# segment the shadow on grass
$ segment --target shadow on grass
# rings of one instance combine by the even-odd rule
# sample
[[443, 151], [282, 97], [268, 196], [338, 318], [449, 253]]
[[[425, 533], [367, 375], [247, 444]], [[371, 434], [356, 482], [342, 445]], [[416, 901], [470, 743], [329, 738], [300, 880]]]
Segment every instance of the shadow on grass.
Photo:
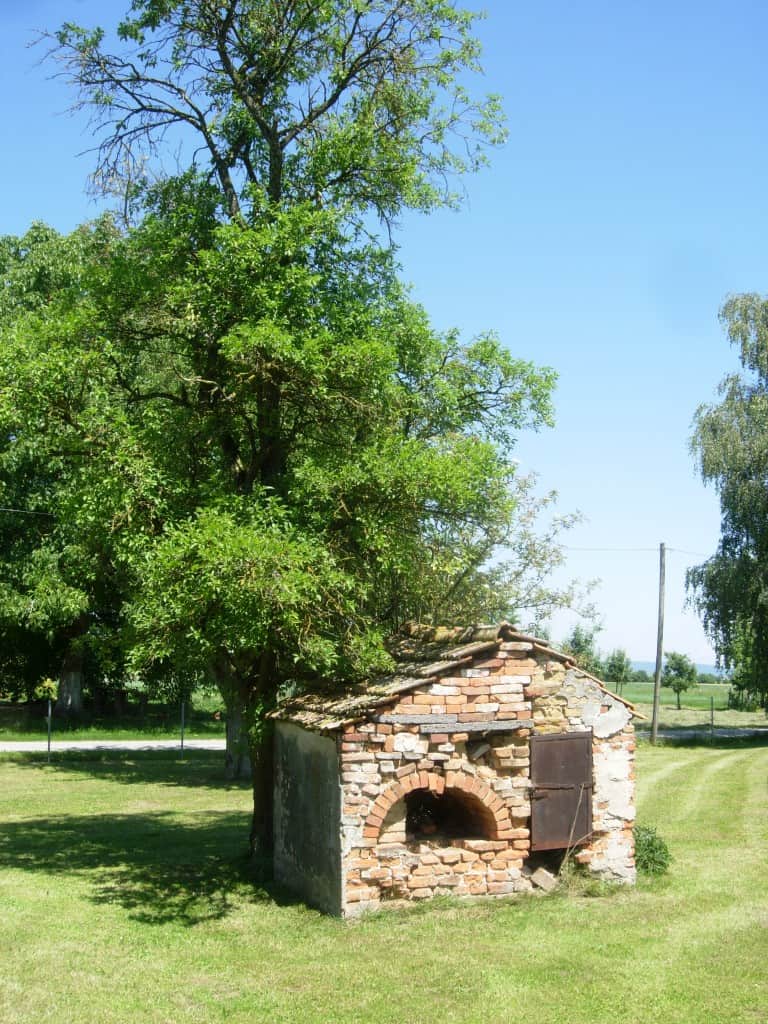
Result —
[[263, 879], [263, 874], [247, 853], [248, 815], [240, 812], [217, 813], [205, 811], [181, 821], [170, 812], [50, 817], [26, 820], [4, 825], [0, 837], [0, 869], [14, 869], [56, 878], [64, 886], [68, 879], [87, 880], [87, 898], [98, 905], [116, 905], [128, 911], [131, 918], [152, 925], [175, 923], [189, 926], [226, 917], [238, 904], [275, 902], [283, 905], [294, 902], [286, 893]]
[[148, 784], [219, 789], [251, 789], [247, 780], [227, 780], [224, 776], [224, 750], [189, 750], [181, 758], [177, 750], [139, 751], [115, 750], [86, 750], [54, 751], [50, 765], [45, 752], [0, 754], [0, 761], [12, 761], [25, 766], [59, 774], [85, 775], [126, 785], [141, 785]]
[[[88, 898], [97, 904], [113, 904], [128, 910], [132, 918], [151, 924], [177, 923], [191, 925], [225, 917], [238, 903], [269, 902], [286, 905], [297, 901], [267, 879], [266, 871], [248, 855], [247, 840], [250, 822], [248, 811], [215, 812], [206, 809], [177, 815], [169, 811], [137, 813], [50, 816], [5, 823], [0, 830], [0, 867], [56, 877], [64, 885], [67, 879], [85, 880]], [[132, 797], [141, 801], [144, 786], [161, 785], [220, 790], [250, 789], [250, 782], [225, 780], [222, 751], [189, 751], [183, 761], [165, 752], [130, 752], [111, 751], [58, 753], [50, 766], [43, 755], [6, 755], [2, 758], [22, 763], [27, 769], [106, 780], [137, 788]]]

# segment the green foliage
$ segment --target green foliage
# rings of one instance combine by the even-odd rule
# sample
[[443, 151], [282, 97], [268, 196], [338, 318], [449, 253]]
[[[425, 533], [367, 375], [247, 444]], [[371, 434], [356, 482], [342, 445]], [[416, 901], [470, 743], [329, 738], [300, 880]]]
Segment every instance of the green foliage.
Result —
[[655, 827], [641, 824], [636, 824], [634, 828], [635, 846], [635, 860], [638, 871], [651, 876], [656, 876], [666, 873], [670, 865], [672, 858], [668, 845], [663, 838], [659, 836]]
[[51, 700], [55, 701], [58, 693], [58, 686], [57, 682], [49, 677], [42, 679], [34, 691], [33, 699], [38, 700]]
[[768, 517], [768, 489], [765, 484], [768, 456], [768, 302], [756, 294], [734, 295], [722, 309], [721, 318], [730, 340], [738, 349], [743, 373], [727, 376], [720, 385], [721, 403], [700, 407], [696, 414], [691, 446], [704, 482], [713, 484], [719, 494], [721, 509], [721, 537], [716, 554], [688, 573], [687, 583], [692, 600], [723, 664], [732, 670], [734, 685], [764, 701], [768, 698], [768, 678], [764, 667], [768, 662], [768, 559], [765, 555]]
[[694, 663], [687, 655], [677, 652], [665, 652], [665, 661], [661, 677], [661, 685], [671, 688], [676, 695], [678, 710], [680, 707], [680, 697], [681, 693], [696, 685], [698, 672]]
[[652, 680], [651, 674], [645, 670], [640, 669], [633, 671], [630, 678], [634, 682], [648, 682]]
[[389, 666], [379, 636], [355, 611], [366, 600], [358, 579], [342, 570], [320, 538], [293, 528], [285, 507], [268, 498], [259, 504], [252, 500], [200, 511], [194, 519], [169, 529], [151, 553], [140, 596], [135, 597], [130, 617], [135, 633], [133, 661], [136, 668], [178, 672], [194, 677], [206, 665], [225, 674], [256, 675], [265, 649], [274, 652], [276, 674], [284, 683], [319, 676], [355, 678]]
[[584, 670], [599, 678], [604, 677], [606, 670], [596, 645], [596, 636], [599, 631], [599, 627], [576, 624], [560, 646], [561, 650], [572, 657], [575, 662]]
[[709, 684], [713, 685], [723, 683], [723, 678], [715, 673], [698, 672], [697, 677], [697, 683], [700, 685], [705, 684]]
[[745, 712], [755, 712], [765, 705], [764, 695], [747, 687], [743, 687], [733, 683], [729, 689], [728, 693], [727, 704], [728, 708]]
[[320, 5], [312, 0], [242, 0], [236, 4], [212, 4], [205, 0], [134, 0], [109, 50], [105, 32], [68, 23], [47, 38], [102, 137], [95, 182], [103, 189], [129, 192], [145, 179], [147, 156], [158, 152], [171, 125], [196, 147], [196, 163], [206, 155], [227, 216], [252, 218], [266, 196], [271, 204], [289, 206], [305, 203], [344, 210], [357, 220], [370, 211], [390, 222], [405, 208], [427, 210], [458, 199], [451, 180], [484, 164], [486, 148], [498, 145], [506, 135], [499, 97], [473, 98], [470, 83], [481, 72], [479, 44], [472, 31], [475, 16], [444, 0], [329, 0]]
[[633, 672], [630, 660], [626, 651], [618, 648], [612, 651], [606, 658], [603, 665], [603, 670], [604, 678], [608, 681], [619, 683], [623, 683], [633, 678]]
[[[557, 520], [538, 544], [531, 481], [516, 480], [510, 454], [518, 430], [550, 422], [552, 374], [515, 359], [490, 335], [463, 345], [455, 334], [437, 335], [397, 282], [391, 253], [349, 243], [334, 212], [296, 206], [247, 229], [219, 223], [197, 205], [197, 194], [179, 182], [161, 191], [143, 223], [122, 236], [102, 224], [78, 233], [81, 257], [77, 289], [65, 282], [41, 311], [33, 305], [8, 322], [0, 355], [0, 489], [8, 504], [46, 514], [4, 521], [8, 571], [0, 605], [8, 633], [26, 630], [29, 649], [46, 636], [52, 662], [75, 642], [111, 678], [140, 667], [147, 678], [183, 690], [205, 676], [248, 691], [266, 671], [269, 693], [299, 676], [359, 677], [386, 663], [381, 638], [407, 619], [502, 616], [513, 608], [573, 600], [570, 589], [550, 595], [540, 578], [561, 555], [554, 538], [571, 520]], [[489, 558], [500, 544], [509, 544], [513, 559], [491, 566]]]

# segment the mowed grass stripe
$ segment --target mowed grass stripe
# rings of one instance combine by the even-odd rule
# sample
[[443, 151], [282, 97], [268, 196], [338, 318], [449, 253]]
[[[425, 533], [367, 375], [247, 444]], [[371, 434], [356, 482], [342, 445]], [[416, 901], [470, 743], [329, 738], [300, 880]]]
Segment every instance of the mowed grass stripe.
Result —
[[[751, 751], [707, 750], [691, 769], [694, 773], [687, 785], [680, 789], [676, 799], [673, 794], [674, 808], [674, 823], [670, 822], [683, 838], [698, 836], [705, 842], [709, 842], [708, 837], [714, 833], [730, 842], [734, 842], [736, 833], [741, 832], [737, 814], [746, 799], [749, 765], [756, 761]], [[725, 809], [735, 813], [736, 822], [730, 814], [722, 814]], [[722, 835], [724, 821], [727, 825], [726, 836]]]

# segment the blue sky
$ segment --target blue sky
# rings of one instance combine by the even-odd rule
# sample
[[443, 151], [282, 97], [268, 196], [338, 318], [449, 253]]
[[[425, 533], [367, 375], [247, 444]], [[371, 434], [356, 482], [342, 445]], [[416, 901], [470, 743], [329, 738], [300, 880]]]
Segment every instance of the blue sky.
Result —
[[[555, 429], [521, 436], [515, 453], [523, 470], [539, 472], [542, 489], [558, 489], [560, 511], [580, 510], [588, 520], [569, 534], [568, 574], [602, 581], [592, 596], [603, 618], [600, 648], [625, 647], [634, 659], [651, 659], [655, 652], [658, 543], [668, 544], [665, 648], [685, 651], [700, 662], [711, 661], [711, 651], [694, 614], [684, 611], [684, 570], [714, 550], [720, 529], [717, 496], [699, 482], [687, 447], [692, 416], [700, 403], [714, 400], [718, 381], [737, 364], [718, 322], [718, 310], [728, 293], [764, 290], [768, 282], [765, 99], [768, 94], [768, 65], [764, 60], [768, 7], [744, 2], [550, 3], [527, 5], [488, 0], [479, 32], [484, 44], [485, 87], [504, 96], [511, 138], [481, 174], [467, 181], [468, 199], [461, 211], [405, 217], [399, 239], [404, 273], [438, 327], [458, 326], [466, 336], [493, 328], [516, 355], [554, 367], [559, 375]], [[5, 145], [0, 153], [1, 233], [20, 233], [36, 218], [67, 231], [97, 211], [83, 189], [92, 158], [76, 155], [93, 144], [83, 120], [64, 114], [73, 97], [38, 64], [42, 48], [26, 48], [36, 30], [71, 20], [110, 27], [128, 0], [30, 0], [22, 5], [5, 1], [0, 38], [0, 88], [5, 98]], [[562, 634], [570, 621], [558, 618], [554, 635]]]

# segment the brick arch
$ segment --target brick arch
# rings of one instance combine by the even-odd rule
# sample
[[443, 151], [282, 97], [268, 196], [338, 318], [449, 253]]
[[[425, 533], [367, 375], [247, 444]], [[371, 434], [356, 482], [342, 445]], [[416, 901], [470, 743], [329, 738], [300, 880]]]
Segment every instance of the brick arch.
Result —
[[411, 773], [389, 787], [378, 796], [364, 823], [363, 837], [370, 839], [378, 839], [384, 821], [391, 808], [409, 792], [420, 789], [427, 789], [439, 795], [448, 790], [458, 790], [481, 803], [492, 821], [492, 839], [511, 839], [513, 827], [506, 804], [481, 779], [462, 771], [450, 771], [445, 775], [424, 771]]

